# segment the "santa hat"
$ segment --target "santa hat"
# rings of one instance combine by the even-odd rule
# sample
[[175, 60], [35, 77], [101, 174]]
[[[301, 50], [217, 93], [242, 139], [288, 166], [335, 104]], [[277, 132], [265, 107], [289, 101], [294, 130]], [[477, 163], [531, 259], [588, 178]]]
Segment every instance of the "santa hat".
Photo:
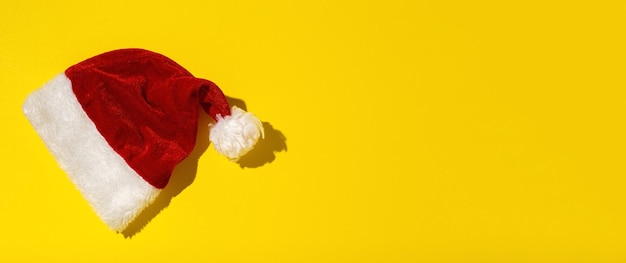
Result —
[[217, 151], [233, 161], [249, 152], [263, 134], [262, 124], [255, 116], [236, 107], [230, 108], [224, 94], [213, 82], [192, 76], [187, 70], [163, 55], [140, 49], [121, 49], [101, 54], [70, 67], [30, 95], [23, 106], [24, 113], [60, 165], [100, 217], [113, 230], [122, 232], [137, 215], [155, 199], [167, 184], [175, 167], [192, 152], [195, 145], [200, 108], [204, 109], [216, 122], [210, 126], [210, 140]]

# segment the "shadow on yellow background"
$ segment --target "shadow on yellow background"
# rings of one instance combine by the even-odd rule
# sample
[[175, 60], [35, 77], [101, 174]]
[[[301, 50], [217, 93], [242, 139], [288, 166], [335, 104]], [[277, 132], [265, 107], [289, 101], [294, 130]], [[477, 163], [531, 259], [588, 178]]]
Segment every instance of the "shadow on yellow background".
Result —
[[[198, 125], [197, 141], [194, 149], [190, 155], [179, 164], [175, 168], [168, 184], [154, 202], [141, 213], [122, 233], [125, 237], [130, 238], [137, 234], [156, 216], [164, 209], [170, 205], [172, 199], [178, 195], [186, 188], [193, 183], [197, 173], [198, 167], [198, 161], [210, 145], [210, 141], [203, 138], [209, 138], [209, 132], [208, 125], [214, 122], [206, 113], [200, 111]], [[277, 152], [287, 151], [286, 136], [278, 130], [274, 129], [270, 123], [263, 121], [262, 124], [264, 128], [264, 138], [256, 145], [254, 149], [237, 161], [241, 168], [256, 168], [270, 163], [275, 160]], [[247, 111], [247, 106], [243, 100], [230, 97], [227, 97], [228, 101], [231, 106], [236, 106]]]

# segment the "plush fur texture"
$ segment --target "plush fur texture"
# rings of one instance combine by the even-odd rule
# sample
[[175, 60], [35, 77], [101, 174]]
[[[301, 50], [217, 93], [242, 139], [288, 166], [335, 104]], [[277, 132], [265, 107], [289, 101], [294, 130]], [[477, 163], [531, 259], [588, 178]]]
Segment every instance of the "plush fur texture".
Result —
[[115, 152], [101, 135], [94, 124], [85, 113], [76, 98], [72, 90], [72, 84], [65, 74], [60, 74], [28, 97], [23, 107], [23, 111], [60, 165], [64, 169], [78, 189], [100, 217], [112, 230], [123, 231], [134, 218], [157, 197], [161, 190], [153, 186], [144, 180]]
[[242, 156], [249, 152], [260, 139], [264, 137], [264, 132], [262, 124], [254, 115], [235, 106], [231, 108], [231, 115], [224, 117], [218, 115], [216, 124], [212, 125], [210, 133], [210, 140], [213, 144], [216, 151], [234, 161], [238, 160]]

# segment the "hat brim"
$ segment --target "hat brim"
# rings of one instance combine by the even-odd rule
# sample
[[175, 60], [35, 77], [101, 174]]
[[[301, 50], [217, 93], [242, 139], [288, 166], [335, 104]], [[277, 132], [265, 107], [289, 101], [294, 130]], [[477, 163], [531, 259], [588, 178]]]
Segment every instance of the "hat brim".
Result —
[[147, 182], [130, 167], [122, 157], [117, 154], [100, 134], [77, 100], [72, 90], [71, 80], [61, 73], [29, 96], [23, 106], [23, 110], [27, 118], [40, 136], [61, 167], [99, 216], [112, 230], [122, 231], [131, 223], [144, 208], [151, 204], [161, 191]]

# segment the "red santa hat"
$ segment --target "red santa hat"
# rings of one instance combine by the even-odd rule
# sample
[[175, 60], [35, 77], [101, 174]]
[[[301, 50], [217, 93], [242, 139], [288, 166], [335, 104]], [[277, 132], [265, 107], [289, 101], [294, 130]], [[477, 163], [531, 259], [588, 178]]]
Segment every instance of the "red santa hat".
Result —
[[177, 63], [162, 55], [142, 49], [121, 49], [101, 54], [70, 67], [30, 95], [23, 106], [24, 113], [60, 165], [103, 221], [113, 230], [122, 232], [137, 215], [155, 199], [167, 184], [175, 167], [192, 152], [195, 145], [200, 107], [204, 109], [216, 122], [210, 128], [210, 140], [218, 152], [234, 161], [248, 152], [264, 134], [261, 123], [255, 116], [236, 107], [230, 107], [222, 91], [211, 81], [195, 77]]

